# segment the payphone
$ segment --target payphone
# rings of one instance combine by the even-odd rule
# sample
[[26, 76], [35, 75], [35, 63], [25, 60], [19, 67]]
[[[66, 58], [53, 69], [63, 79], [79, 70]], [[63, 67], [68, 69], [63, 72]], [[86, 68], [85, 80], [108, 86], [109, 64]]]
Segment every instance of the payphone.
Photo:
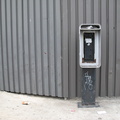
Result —
[[79, 28], [79, 62], [80, 66], [82, 69], [82, 101], [81, 103], [78, 103], [78, 107], [96, 107], [100, 106], [95, 102], [95, 92], [96, 74], [96, 68], [100, 68], [101, 64], [101, 25], [97, 24], [81, 24]]
[[79, 60], [81, 61], [79, 61], [81, 68], [99, 68], [101, 65], [101, 26], [98, 24], [82, 24], [79, 28], [79, 49], [80, 47], [79, 52]]

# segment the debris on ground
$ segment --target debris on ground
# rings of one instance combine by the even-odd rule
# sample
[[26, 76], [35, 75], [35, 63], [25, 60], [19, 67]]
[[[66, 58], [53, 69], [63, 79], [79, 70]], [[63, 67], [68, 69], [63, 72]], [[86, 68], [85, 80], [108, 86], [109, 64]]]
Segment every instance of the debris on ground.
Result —
[[106, 111], [97, 111], [97, 113], [101, 115], [102, 114], [106, 114]]
[[29, 102], [25, 101], [24, 102], [23, 100], [22, 105], [29, 105]]

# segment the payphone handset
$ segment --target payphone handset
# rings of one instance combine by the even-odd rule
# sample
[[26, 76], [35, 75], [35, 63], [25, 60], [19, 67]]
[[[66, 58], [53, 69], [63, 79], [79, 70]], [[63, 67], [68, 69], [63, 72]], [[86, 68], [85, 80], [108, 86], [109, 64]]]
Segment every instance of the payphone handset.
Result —
[[99, 68], [101, 65], [101, 26], [98, 24], [82, 24], [81, 26], [80, 24], [79, 31], [79, 62], [81, 67], [84, 68]]

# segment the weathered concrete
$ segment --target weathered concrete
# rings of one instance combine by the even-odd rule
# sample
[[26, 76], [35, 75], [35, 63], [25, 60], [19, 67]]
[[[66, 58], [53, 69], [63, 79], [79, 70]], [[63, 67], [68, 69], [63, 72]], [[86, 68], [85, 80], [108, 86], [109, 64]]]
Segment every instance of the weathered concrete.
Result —
[[[81, 100], [77, 98], [75, 99], [67, 100], [56, 98], [45, 97], [35, 96], [23, 95], [10, 93], [4, 92], [0, 92], [0, 120], [120, 120], [120, 97], [116, 98], [115, 97], [111, 98], [97, 98], [97, 103], [98, 101], [101, 107], [97, 108], [77, 108], [77, 102]], [[97, 111], [106, 111], [106, 114], [98, 114]], [[22, 105], [22, 101], [29, 102], [29, 105]]]

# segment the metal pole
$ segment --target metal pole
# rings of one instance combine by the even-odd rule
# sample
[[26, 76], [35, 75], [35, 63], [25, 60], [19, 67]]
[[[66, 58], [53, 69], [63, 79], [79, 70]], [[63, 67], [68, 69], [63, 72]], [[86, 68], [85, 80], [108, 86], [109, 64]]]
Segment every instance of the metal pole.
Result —
[[96, 80], [96, 69], [94, 68], [85, 68], [83, 69], [82, 70], [82, 102], [80, 103], [79, 101], [78, 106], [79, 107], [81, 108], [82, 107], [99, 107], [99, 106], [95, 101], [95, 94], [96, 96], [95, 92]]

